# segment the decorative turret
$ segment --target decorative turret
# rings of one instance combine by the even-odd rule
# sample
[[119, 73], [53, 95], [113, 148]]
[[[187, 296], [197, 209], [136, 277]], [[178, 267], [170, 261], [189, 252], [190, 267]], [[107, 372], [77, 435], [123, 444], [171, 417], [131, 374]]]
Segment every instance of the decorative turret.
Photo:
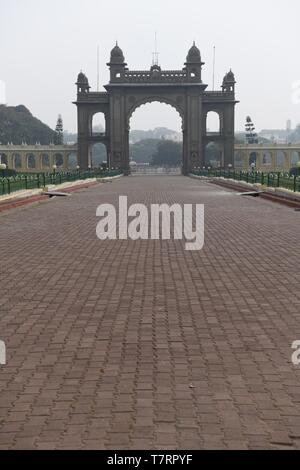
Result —
[[223, 92], [234, 92], [235, 90], [235, 85], [236, 83], [234, 74], [231, 69], [230, 70], [225, 76], [223, 80], [222, 88]]
[[107, 65], [109, 66], [110, 70], [110, 76], [111, 80], [121, 78], [122, 73], [126, 70], [126, 66], [125, 59], [122, 49], [119, 47], [117, 41], [116, 44], [114, 48], [112, 49], [110, 57], [110, 61]]
[[194, 42], [188, 53], [186, 60], [185, 66], [186, 66], [185, 70], [186, 70], [189, 78], [199, 82], [200, 81], [201, 83], [201, 77], [202, 65], [205, 65], [204, 64], [201, 60], [201, 56], [200, 51]]
[[80, 94], [84, 94], [89, 92], [90, 88], [88, 79], [85, 74], [81, 71], [78, 76], [77, 79], [76, 86], [77, 84], [77, 93]]

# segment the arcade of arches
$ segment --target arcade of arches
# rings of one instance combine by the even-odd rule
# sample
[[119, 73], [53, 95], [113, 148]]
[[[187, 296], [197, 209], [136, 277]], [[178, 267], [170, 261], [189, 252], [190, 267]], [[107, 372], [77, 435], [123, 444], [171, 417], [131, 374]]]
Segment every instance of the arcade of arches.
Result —
[[297, 166], [300, 161], [300, 145], [283, 145], [275, 144], [273, 145], [235, 145], [235, 154], [234, 167], [238, 170], [247, 170], [252, 167], [253, 167], [260, 171], [288, 171], [292, 168]]
[[[54, 164], [59, 169], [64, 170], [76, 168], [78, 164], [77, 155], [77, 145], [71, 146], [67, 145], [63, 146], [28, 146], [0, 145], [0, 149], [1, 163], [5, 163], [9, 168], [14, 169], [20, 172], [42, 172], [52, 171]], [[247, 171], [254, 166], [259, 171], [288, 171], [300, 162], [300, 144], [298, 145], [272, 145], [268, 146], [264, 145], [235, 145], [235, 150], [234, 169], [241, 170]], [[224, 149], [222, 144], [212, 140], [208, 142], [205, 148], [205, 162], [203, 166], [210, 166], [214, 168], [222, 167], [224, 162]], [[98, 167], [103, 161], [107, 161], [106, 145], [94, 144], [89, 147], [91, 163], [91, 166]]]
[[77, 157], [77, 145], [63, 145], [59, 146], [53, 145], [46, 146], [38, 145], [33, 146], [27, 145], [21, 145], [17, 146], [13, 145], [0, 145], [0, 149], [1, 163], [5, 163], [8, 168], [16, 170], [20, 172], [43, 172], [52, 171], [55, 164], [58, 170], [64, 170], [76, 168], [78, 164]]

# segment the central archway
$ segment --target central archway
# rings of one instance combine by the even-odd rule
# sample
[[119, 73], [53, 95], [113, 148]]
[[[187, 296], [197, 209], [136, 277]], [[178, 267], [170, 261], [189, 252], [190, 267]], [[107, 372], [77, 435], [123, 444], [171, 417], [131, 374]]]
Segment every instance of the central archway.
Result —
[[148, 167], [151, 174], [154, 167], [159, 168], [167, 168], [178, 173], [182, 172], [183, 162], [183, 117], [181, 112], [174, 104], [158, 98], [152, 97], [153, 98], [141, 100], [131, 110], [128, 117], [128, 130], [129, 134], [128, 147], [130, 166], [136, 168], [142, 166], [144, 170]]

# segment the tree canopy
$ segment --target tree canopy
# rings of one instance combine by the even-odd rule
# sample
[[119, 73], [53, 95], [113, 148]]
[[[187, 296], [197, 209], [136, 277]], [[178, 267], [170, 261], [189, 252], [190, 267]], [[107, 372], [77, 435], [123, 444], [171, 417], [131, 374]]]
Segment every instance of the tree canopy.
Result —
[[161, 140], [157, 146], [156, 152], [152, 155], [151, 166], [180, 166], [182, 162], [182, 144], [180, 143], [168, 140]]

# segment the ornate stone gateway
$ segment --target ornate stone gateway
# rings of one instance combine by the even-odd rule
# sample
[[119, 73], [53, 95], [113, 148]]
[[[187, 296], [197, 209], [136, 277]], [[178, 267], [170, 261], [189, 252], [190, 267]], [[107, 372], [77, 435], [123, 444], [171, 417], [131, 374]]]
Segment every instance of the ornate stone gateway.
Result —
[[[78, 111], [78, 148], [79, 164], [82, 169], [88, 168], [91, 164], [91, 146], [96, 143], [102, 143], [106, 145], [109, 165], [113, 167], [122, 168], [125, 172], [129, 172], [129, 121], [134, 111], [143, 104], [158, 101], [171, 105], [177, 110], [182, 119], [183, 143], [183, 159], [182, 170], [183, 174], [187, 174], [194, 168], [204, 167], [205, 163], [205, 154], [206, 146], [212, 142], [217, 143], [221, 150], [221, 166], [234, 165], [234, 135], [235, 97], [235, 80], [234, 75], [231, 71], [225, 75], [222, 86], [220, 91], [206, 91], [207, 86], [202, 81], [202, 62], [200, 52], [194, 43], [187, 55], [185, 66], [182, 70], [174, 70], [164, 71], [157, 65], [153, 65], [149, 71], [132, 71], [127, 68], [122, 50], [117, 45], [112, 49], [110, 61], [107, 65], [110, 69], [110, 83], [105, 86], [106, 92], [91, 92], [87, 77], [81, 72], [78, 76], [77, 83], [77, 99], [76, 103]], [[92, 125], [93, 116], [100, 112], [104, 113], [106, 125], [105, 133], [93, 132]], [[210, 132], [207, 128], [207, 114], [212, 111], [219, 115], [220, 129], [216, 132]]]

